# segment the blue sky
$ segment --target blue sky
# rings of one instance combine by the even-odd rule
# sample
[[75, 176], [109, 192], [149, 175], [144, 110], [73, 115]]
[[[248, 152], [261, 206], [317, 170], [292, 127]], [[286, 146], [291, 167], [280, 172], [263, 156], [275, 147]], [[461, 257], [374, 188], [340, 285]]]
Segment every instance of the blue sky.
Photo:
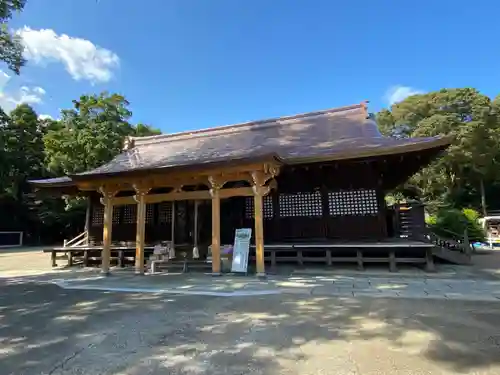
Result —
[[13, 20], [11, 27], [20, 30], [27, 48], [28, 65], [17, 78], [4, 67], [0, 79], [0, 104], [6, 108], [22, 101], [31, 102], [40, 114], [57, 117], [59, 109], [70, 107], [72, 100], [85, 93], [97, 93], [103, 90], [124, 94], [131, 103], [133, 121], [147, 123], [168, 132], [202, 128], [292, 114], [369, 101], [371, 111], [375, 111], [413, 92], [428, 91], [446, 87], [475, 87], [491, 97], [500, 93], [500, 48], [498, 44], [500, 3], [486, 0], [397, 1], [269, 0], [157, 0], [146, 1], [118, 0], [28, 0], [25, 12]]

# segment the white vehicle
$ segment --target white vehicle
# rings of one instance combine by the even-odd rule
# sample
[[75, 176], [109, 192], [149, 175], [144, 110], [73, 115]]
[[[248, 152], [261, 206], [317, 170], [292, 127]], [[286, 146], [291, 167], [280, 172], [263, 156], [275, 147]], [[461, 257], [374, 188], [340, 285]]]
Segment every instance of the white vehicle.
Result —
[[486, 216], [478, 220], [486, 234], [486, 241], [488, 245], [489, 243], [490, 248], [496, 247], [500, 247], [500, 215], [493, 216]]

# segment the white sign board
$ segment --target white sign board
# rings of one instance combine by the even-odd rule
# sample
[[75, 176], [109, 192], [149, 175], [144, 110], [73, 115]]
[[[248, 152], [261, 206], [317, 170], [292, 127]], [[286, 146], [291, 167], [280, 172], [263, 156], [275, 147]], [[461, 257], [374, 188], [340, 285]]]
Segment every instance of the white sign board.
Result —
[[240, 272], [247, 273], [250, 242], [252, 230], [251, 228], [242, 228], [240, 229], [236, 229], [235, 233], [235, 237], [233, 249], [233, 256], [232, 261], [231, 272]]

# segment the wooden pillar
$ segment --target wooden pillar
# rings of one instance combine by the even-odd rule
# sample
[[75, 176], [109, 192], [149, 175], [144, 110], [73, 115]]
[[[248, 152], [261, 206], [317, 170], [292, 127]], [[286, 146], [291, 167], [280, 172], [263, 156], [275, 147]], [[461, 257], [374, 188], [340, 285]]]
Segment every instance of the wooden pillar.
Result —
[[194, 243], [194, 247], [198, 247], [198, 217], [199, 205], [199, 201], [197, 200], [195, 200], [194, 205], [194, 229], [193, 227], [194, 233], [193, 241]]
[[199, 201], [195, 199], [194, 204], [194, 222], [193, 227], [194, 225], [193, 232], [193, 259], [199, 259], [200, 255], [199, 256], [198, 241], [198, 211]]
[[258, 189], [253, 189], [255, 190], [254, 201], [254, 210], [255, 232], [255, 236], [256, 262], [256, 268], [257, 276], [265, 276], [264, 253], [264, 245], [263, 222], [263, 196], [259, 194]]
[[173, 253], [175, 254], [175, 220], [176, 214], [175, 210], [176, 208], [175, 201], [172, 201], [172, 206], [171, 210], [172, 214], [171, 223], [171, 248]]
[[137, 194], [133, 197], [137, 203], [137, 214], [136, 241], [135, 269], [136, 274], [144, 274], [144, 265], [145, 261], [144, 257], [145, 235], [145, 225], [146, 209], [145, 196], [149, 193], [150, 188], [135, 186], [134, 184], [134, 188]]
[[212, 252], [212, 275], [221, 275], [221, 267], [220, 244], [220, 198], [219, 191], [222, 187], [223, 183], [214, 177], [210, 177], [209, 180], [211, 189], [210, 189], [212, 208], [212, 242], [211, 246]]
[[87, 206], [86, 211], [85, 226], [84, 230], [87, 234], [86, 235], [87, 241], [86, 239], [86, 243], [87, 247], [89, 245], [90, 235], [90, 231], [92, 216], [92, 200], [90, 196], [88, 196], [87, 199]]
[[257, 171], [251, 174], [253, 183], [254, 199], [254, 210], [255, 232], [254, 239], [255, 237], [256, 261], [256, 272], [258, 277], [265, 277], [264, 250], [263, 216], [263, 197], [270, 192], [270, 186], [263, 186], [270, 177], [268, 174]]
[[106, 275], [109, 274], [111, 251], [112, 226], [113, 208], [113, 199], [117, 192], [117, 190], [109, 189], [105, 187], [101, 187], [100, 191], [103, 196], [101, 202], [104, 206], [103, 231], [103, 248], [101, 256], [101, 272]]

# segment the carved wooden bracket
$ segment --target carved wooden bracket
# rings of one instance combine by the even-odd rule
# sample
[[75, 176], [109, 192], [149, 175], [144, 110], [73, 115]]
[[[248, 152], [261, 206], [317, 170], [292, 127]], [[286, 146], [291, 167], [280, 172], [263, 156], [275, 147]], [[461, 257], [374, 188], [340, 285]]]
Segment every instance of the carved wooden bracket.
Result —
[[267, 179], [272, 178], [273, 178], [279, 175], [280, 170], [280, 166], [276, 164], [269, 163], [265, 163], [267, 164], [264, 164], [264, 173], [271, 176]]
[[210, 190], [210, 195], [213, 197], [217, 194], [220, 189], [222, 189], [222, 188], [227, 181], [226, 180], [223, 176], [219, 175], [213, 175], [208, 177], [208, 179]]
[[136, 193], [134, 196], [134, 200], [138, 203], [140, 203], [141, 199], [142, 199], [148, 194], [151, 189], [152, 188], [141, 185], [137, 184], [134, 184], [133, 187]]
[[271, 178], [272, 177], [268, 174], [262, 171], [255, 171], [250, 173], [251, 178], [251, 182], [253, 186], [263, 186], [266, 184], [267, 180]]
[[251, 179], [248, 181], [254, 186], [265, 186], [268, 181], [272, 179], [279, 174], [279, 166], [274, 164], [266, 163], [264, 166], [263, 170], [257, 170], [250, 173]]
[[105, 205], [112, 202], [113, 199], [119, 191], [119, 188], [116, 186], [100, 186], [98, 190], [102, 195], [103, 196], [100, 200], [101, 204]]

